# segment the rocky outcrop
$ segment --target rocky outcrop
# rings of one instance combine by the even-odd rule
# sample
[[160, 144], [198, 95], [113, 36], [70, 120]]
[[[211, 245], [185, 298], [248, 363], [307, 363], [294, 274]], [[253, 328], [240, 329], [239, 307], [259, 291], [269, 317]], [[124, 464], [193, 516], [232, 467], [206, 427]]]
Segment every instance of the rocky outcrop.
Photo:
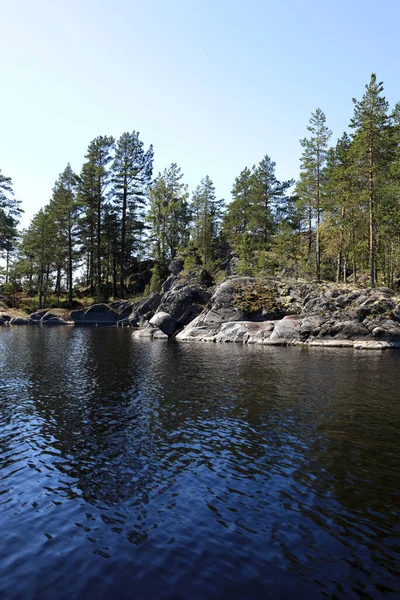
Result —
[[182, 341], [194, 340], [202, 341], [252, 343], [274, 345], [294, 345], [344, 347], [353, 347], [359, 349], [379, 349], [400, 347], [400, 299], [395, 297], [393, 291], [385, 288], [377, 289], [354, 289], [341, 285], [285, 281], [272, 278], [258, 280], [248, 277], [232, 277], [221, 283], [215, 290], [206, 308], [177, 333], [176, 339]]
[[175, 287], [163, 295], [157, 312], [161, 312], [169, 314], [175, 320], [177, 329], [181, 328], [189, 323], [198, 315], [203, 311], [211, 297], [211, 292], [198, 285], [191, 286], [187, 285]]
[[59, 326], [72, 325], [75, 323], [71, 320], [69, 311], [62, 309], [53, 309], [51, 310], [43, 309], [35, 312], [28, 316], [31, 324], [43, 325], [48, 326]]
[[47, 326], [60, 326], [71, 325], [75, 324], [71, 320], [68, 313], [59, 311], [47, 311], [40, 321], [40, 325]]
[[71, 311], [70, 315], [73, 322], [77, 325], [112, 325], [116, 324], [118, 317], [118, 312], [108, 305], [100, 303], [101, 304], [94, 304], [85, 310]]
[[18, 325], [27, 324], [25, 325], [31, 324], [30, 320], [24, 312], [14, 307], [13, 303], [10, 298], [9, 298], [1, 294], [0, 299], [0, 325], [6, 325], [13, 324]]
[[143, 325], [152, 318], [155, 312], [158, 308], [161, 302], [161, 294], [153, 292], [145, 299], [135, 303], [132, 305], [130, 313], [126, 318], [125, 316], [126, 321], [120, 323], [126, 324], [133, 327], [137, 327]]
[[[183, 283], [177, 285], [172, 287], [171, 291], [165, 292], [162, 296], [159, 294], [150, 296], [147, 301], [147, 304], [143, 304], [135, 310], [141, 312], [140, 319], [136, 319], [136, 324], [145, 326], [145, 329], [134, 333], [134, 337], [158, 337], [148, 331], [147, 323], [149, 323], [152, 329], [157, 328], [165, 335], [172, 337], [186, 325], [195, 319], [204, 309], [211, 296], [211, 292], [198, 285], [190, 286]], [[151, 306], [157, 306], [156, 312], [148, 313], [143, 312]], [[143, 335], [142, 331], [147, 331]]]

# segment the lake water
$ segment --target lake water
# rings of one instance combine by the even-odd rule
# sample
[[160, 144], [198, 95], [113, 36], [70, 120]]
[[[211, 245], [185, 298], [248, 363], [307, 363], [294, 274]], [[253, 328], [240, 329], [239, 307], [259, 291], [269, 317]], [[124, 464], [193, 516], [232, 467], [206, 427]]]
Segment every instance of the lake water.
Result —
[[400, 586], [400, 352], [356, 352], [352, 350], [252, 347], [239, 345], [133, 340], [129, 329], [10, 328], [0, 329], [0, 599], [191, 599], [359, 599], [399, 598]]

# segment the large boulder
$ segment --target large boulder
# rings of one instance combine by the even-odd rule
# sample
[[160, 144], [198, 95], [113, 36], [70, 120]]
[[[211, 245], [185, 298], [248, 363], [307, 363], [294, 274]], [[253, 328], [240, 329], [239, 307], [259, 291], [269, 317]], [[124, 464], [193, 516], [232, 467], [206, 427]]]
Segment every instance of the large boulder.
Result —
[[245, 311], [235, 305], [235, 298], [241, 286], [251, 283], [252, 278], [231, 278], [221, 283], [216, 289], [210, 299], [207, 307], [202, 315], [202, 327], [209, 327], [211, 330], [219, 327], [223, 323], [247, 320]]
[[301, 321], [299, 318], [287, 316], [277, 322], [272, 333], [270, 337], [271, 342], [280, 342], [285, 343], [300, 339], [302, 334], [301, 329]]
[[129, 318], [132, 313], [133, 308], [133, 304], [128, 301], [126, 301], [122, 303], [115, 309], [117, 311], [118, 315], [116, 320], [118, 324], [119, 323], [125, 322], [127, 323]]
[[167, 340], [169, 336], [163, 333], [159, 328], [148, 325], [148, 326], [143, 327], [135, 330], [132, 335], [133, 338], [158, 339], [163, 339]]
[[339, 321], [330, 320], [321, 327], [317, 337], [330, 337], [338, 339], [342, 339], [355, 340], [365, 338], [369, 332], [360, 322], [351, 320]]
[[90, 306], [87, 310], [71, 311], [71, 318], [77, 325], [112, 325], [117, 322], [118, 312], [106, 304], [100, 303]]
[[186, 286], [174, 289], [164, 294], [159, 307], [158, 312], [168, 313], [176, 322], [178, 328], [187, 324], [203, 311], [204, 308], [211, 297], [211, 292], [199, 286]]
[[216, 342], [241, 342], [247, 344], [257, 343], [258, 344], [262, 344], [269, 340], [274, 329], [276, 322], [267, 321], [263, 322], [243, 321], [236, 321], [222, 324], [218, 333], [214, 338]]
[[158, 312], [151, 318], [149, 322], [152, 327], [156, 327], [160, 329], [163, 333], [169, 337], [172, 337], [174, 333], [175, 333], [179, 326], [176, 320], [169, 314], [165, 312]]
[[178, 275], [174, 275], [172, 274], [163, 282], [162, 287], [162, 292], [165, 293], [171, 290], [173, 286], [179, 279]]

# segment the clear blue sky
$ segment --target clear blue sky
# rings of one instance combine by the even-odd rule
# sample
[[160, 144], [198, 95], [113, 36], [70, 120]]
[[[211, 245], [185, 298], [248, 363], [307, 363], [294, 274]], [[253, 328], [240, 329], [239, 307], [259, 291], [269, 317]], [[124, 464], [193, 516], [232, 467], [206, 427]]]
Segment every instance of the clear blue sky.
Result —
[[38, 209], [48, 202], [55, 179], [69, 161], [79, 173], [89, 141], [100, 134], [118, 136], [124, 131], [138, 130], [145, 144], [154, 143], [156, 173], [174, 161], [181, 167], [191, 191], [207, 173], [214, 181], [218, 196], [229, 200], [232, 183], [242, 169], [260, 161], [267, 152], [277, 164], [277, 175], [281, 180], [299, 176], [300, 138], [305, 136], [310, 113], [320, 106], [336, 139], [346, 129], [353, 111], [352, 97], [360, 98], [373, 70], [385, 85], [385, 94], [391, 105], [400, 100], [399, 43], [400, 2], [396, 0], [279, 0], [108, 0], [2, 0], [0, 47], [1, 70], [0, 167], [4, 174], [12, 177], [15, 190], [26, 212], [24, 226]]

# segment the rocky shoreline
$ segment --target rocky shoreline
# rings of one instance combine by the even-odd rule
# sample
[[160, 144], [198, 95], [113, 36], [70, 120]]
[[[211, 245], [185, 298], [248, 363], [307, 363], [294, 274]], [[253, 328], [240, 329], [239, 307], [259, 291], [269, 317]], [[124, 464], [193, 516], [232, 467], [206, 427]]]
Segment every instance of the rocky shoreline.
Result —
[[95, 304], [86, 309], [70, 311], [63, 309], [40, 310], [28, 316], [6, 306], [5, 299], [0, 299], [0, 325], [84, 326], [97, 325], [128, 326], [134, 328], [133, 338], [165, 339], [173, 338], [179, 341], [195, 341], [287, 346], [320, 347], [345, 347], [380, 350], [400, 347], [400, 299], [393, 290], [386, 288], [358, 288], [341, 284], [289, 280], [273, 277], [256, 278], [239, 276], [230, 276], [214, 287], [191, 283], [175, 273], [166, 280], [160, 293], [153, 293], [138, 302], [120, 301], [103, 304]]
[[[173, 337], [179, 341], [228, 342], [266, 345], [320, 347], [351, 347], [357, 349], [380, 349], [400, 348], [400, 301], [390, 289], [354, 289], [344, 285], [290, 281], [274, 278], [256, 278], [232, 276], [216, 287], [203, 310], [196, 315], [192, 305], [186, 306], [187, 292], [185, 288], [180, 288], [180, 302], [172, 289], [164, 300], [155, 315], [132, 334], [137, 338], [148, 337], [152, 338]], [[191, 309], [191, 319], [182, 326], [182, 314], [185, 309]]]

